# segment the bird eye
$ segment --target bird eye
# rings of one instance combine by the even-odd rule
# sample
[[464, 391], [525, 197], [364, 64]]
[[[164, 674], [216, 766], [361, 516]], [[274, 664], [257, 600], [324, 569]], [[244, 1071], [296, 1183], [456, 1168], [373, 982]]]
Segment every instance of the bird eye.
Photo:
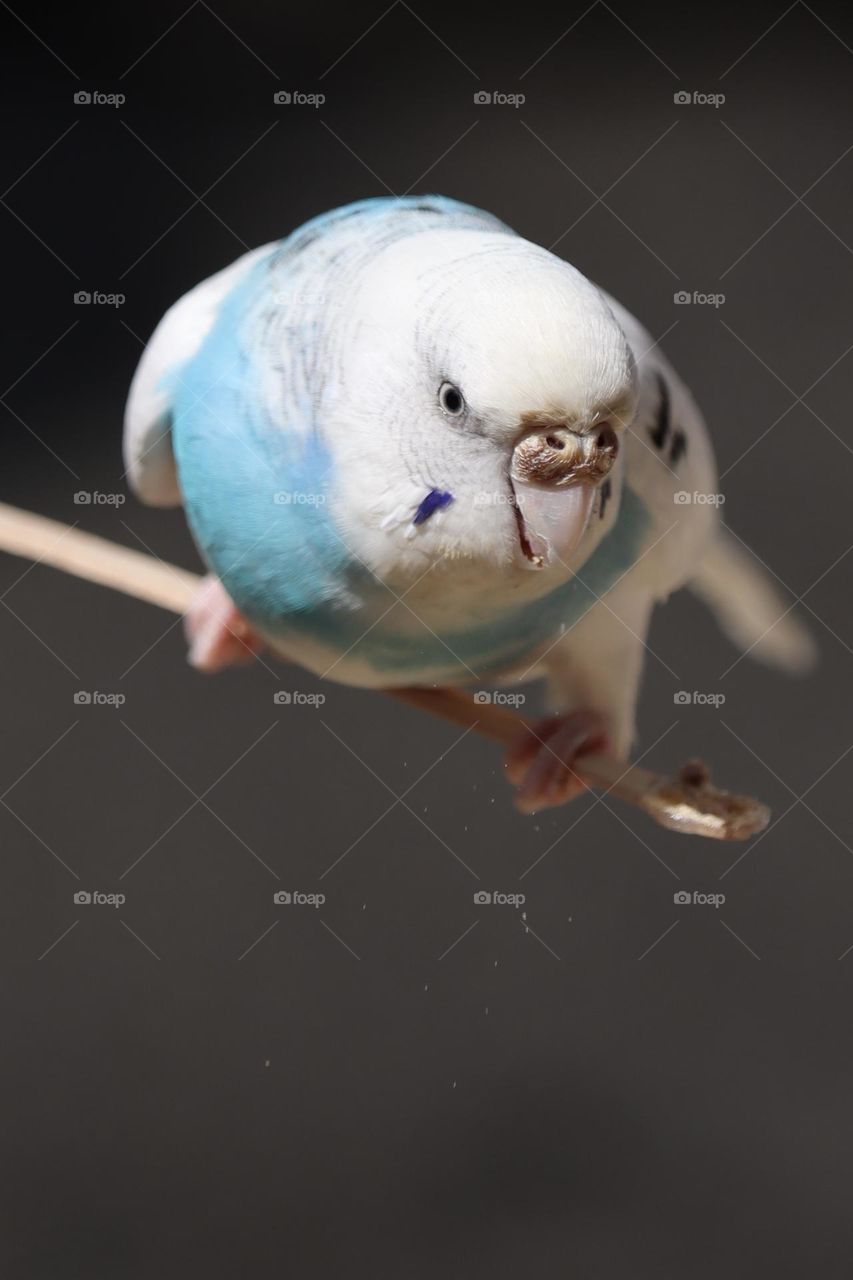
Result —
[[439, 404], [443, 411], [450, 416], [461, 416], [465, 409], [465, 400], [460, 390], [454, 385], [448, 382], [443, 382], [439, 390]]

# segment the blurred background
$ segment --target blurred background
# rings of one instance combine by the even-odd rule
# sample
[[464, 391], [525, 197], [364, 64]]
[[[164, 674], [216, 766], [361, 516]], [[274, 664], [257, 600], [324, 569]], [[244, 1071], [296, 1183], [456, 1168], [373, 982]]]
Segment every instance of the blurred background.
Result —
[[[157, 609], [9, 557], [0, 557], [0, 681], [5, 724], [0, 759], [4, 1267], [17, 1280], [264, 1275], [489, 1278], [526, 1274], [628, 1277], [848, 1276], [853, 950], [850, 697], [851, 693], [850, 410], [853, 371], [852, 14], [831, 2], [631, 8], [611, 3], [442, 9], [422, 1], [292, 8], [231, 0], [57, 7], [2, 5], [2, 256], [7, 315], [2, 353], [3, 499], [192, 568], [200, 566], [180, 513], [144, 510], [126, 491], [120, 445], [123, 402], [141, 349], [165, 308], [200, 279], [322, 210], [366, 196], [436, 191], [483, 206], [577, 265], [639, 316], [694, 390], [716, 440], [727, 521], [795, 601], [822, 648], [818, 674], [796, 682], [740, 660], [695, 601], [681, 594], [655, 617], [641, 708], [641, 752], [661, 771], [701, 752], [723, 784], [761, 796], [774, 808], [774, 826], [746, 846], [684, 840], [594, 795], [532, 821], [514, 814], [495, 748], [382, 698], [263, 666], [207, 680], [187, 668], [180, 624]], [[475, 906], [482, 890], [525, 895], [524, 906]], [[322, 906], [274, 903], [281, 891], [326, 895]], [[277, 689], [325, 695], [325, 702], [274, 703]], [[717, 906], [675, 903], [679, 892], [725, 895]], [[120, 906], [74, 902], [79, 892], [125, 895]], [[675, 703], [678, 690], [715, 695], [713, 703]]]

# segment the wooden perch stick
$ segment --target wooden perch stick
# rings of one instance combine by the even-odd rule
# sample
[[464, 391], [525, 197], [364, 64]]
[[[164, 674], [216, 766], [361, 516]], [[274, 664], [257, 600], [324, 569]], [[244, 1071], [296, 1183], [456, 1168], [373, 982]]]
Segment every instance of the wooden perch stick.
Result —
[[[709, 771], [700, 761], [691, 761], [682, 768], [677, 780], [672, 780], [635, 765], [630, 766], [607, 755], [596, 753], [580, 757], [573, 766], [577, 774], [588, 785], [617, 797], [642, 809], [661, 825], [678, 832], [720, 839], [744, 839], [766, 828], [770, 818], [770, 811], [759, 801], [720, 790], [711, 785]], [[469, 695], [457, 690], [415, 688], [392, 691], [398, 698], [475, 730], [506, 745], [516, 738], [520, 724], [528, 724], [525, 719], [494, 704], [474, 702]]]
[[[202, 583], [201, 576], [67, 525], [0, 503], [0, 550], [45, 564], [180, 614], [185, 612]], [[589, 754], [577, 762], [577, 773], [587, 784], [636, 805], [662, 825], [680, 832], [720, 839], [745, 839], [765, 828], [770, 819], [769, 809], [758, 801], [713, 788], [704, 765], [694, 762], [685, 766], [675, 781], [636, 766], [629, 766], [603, 754]], [[461, 690], [414, 688], [391, 691], [398, 699], [476, 731], [506, 746], [526, 721], [496, 704], [476, 702]]]
[[59, 522], [0, 503], [0, 550], [57, 568], [100, 585], [107, 586], [179, 614], [184, 613], [203, 580], [198, 575], [158, 560], [147, 554], [120, 545]]

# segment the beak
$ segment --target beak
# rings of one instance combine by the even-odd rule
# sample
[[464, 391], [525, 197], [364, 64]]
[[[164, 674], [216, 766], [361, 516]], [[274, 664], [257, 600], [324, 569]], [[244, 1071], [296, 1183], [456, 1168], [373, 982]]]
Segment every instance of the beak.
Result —
[[619, 441], [613, 428], [606, 424], [587, 434], [580, 434], [562, 425], [545, 426], [528, 433], [516, 445], [511, 459], [510, 472], [522, 550], [530, 568], [544, 568], [556, 560], [568, 561], [581, 541], [590, 517], [597, 485], [609, 474], [618, 454]]

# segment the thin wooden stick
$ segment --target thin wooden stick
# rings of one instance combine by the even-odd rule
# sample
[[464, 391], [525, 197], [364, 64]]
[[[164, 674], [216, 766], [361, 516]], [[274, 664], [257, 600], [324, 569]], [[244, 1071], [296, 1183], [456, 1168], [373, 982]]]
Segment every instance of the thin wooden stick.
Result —
[[147, 554], [128, 548], [62, 523], [0, 503], [0, 550], [57, 568], [97, 584], [109, 587], [179, 614], [184, 613], [201, 585], [202, 579], [199, 575], [161, 561]]
[[[180, 614], [186, 611], [203, 581], [199, 575], [73, 527], [0, 503], [0, 550], [53, 567]], [[744, 839], [766, 827], [771, 814], [763, 803], [715, 789], [704, 766], [696, 762], [686, 765], [675, 781], [601, 754], [589, 755], [577, 761], [577, 773], [586, 783], [638, 806], [662, 825], [681, 832], [721, 839]], [[390, 690], [399, 700], [472, 729], [504, 745], [515, 739], [525, 720], [501, 706], [477, 701], [461, 690], [414, 688]]]
[[[628, 765], [605, 754], [593, 753], [580, 757], [571, 767], [586, 784], [639, 807], [661, 825], [678, 832], [728, 840], [742, 840], [764, 829], [770, 820], [770, 810], [757, 800], [718, 789], [711, 785], [709, 771], [701, 761], [689, 761], [680, 771], [677, 779], [672, 780], [635, 765]], [[430, 711], [506, 745], [517, 739], [520, 727], [524, 726], [533, 731], [529, 721], [492, 703], [475, 702], [470, 696], [458, 690], [414, 688], [391, 691], [399, 698], [421, 709]]]

